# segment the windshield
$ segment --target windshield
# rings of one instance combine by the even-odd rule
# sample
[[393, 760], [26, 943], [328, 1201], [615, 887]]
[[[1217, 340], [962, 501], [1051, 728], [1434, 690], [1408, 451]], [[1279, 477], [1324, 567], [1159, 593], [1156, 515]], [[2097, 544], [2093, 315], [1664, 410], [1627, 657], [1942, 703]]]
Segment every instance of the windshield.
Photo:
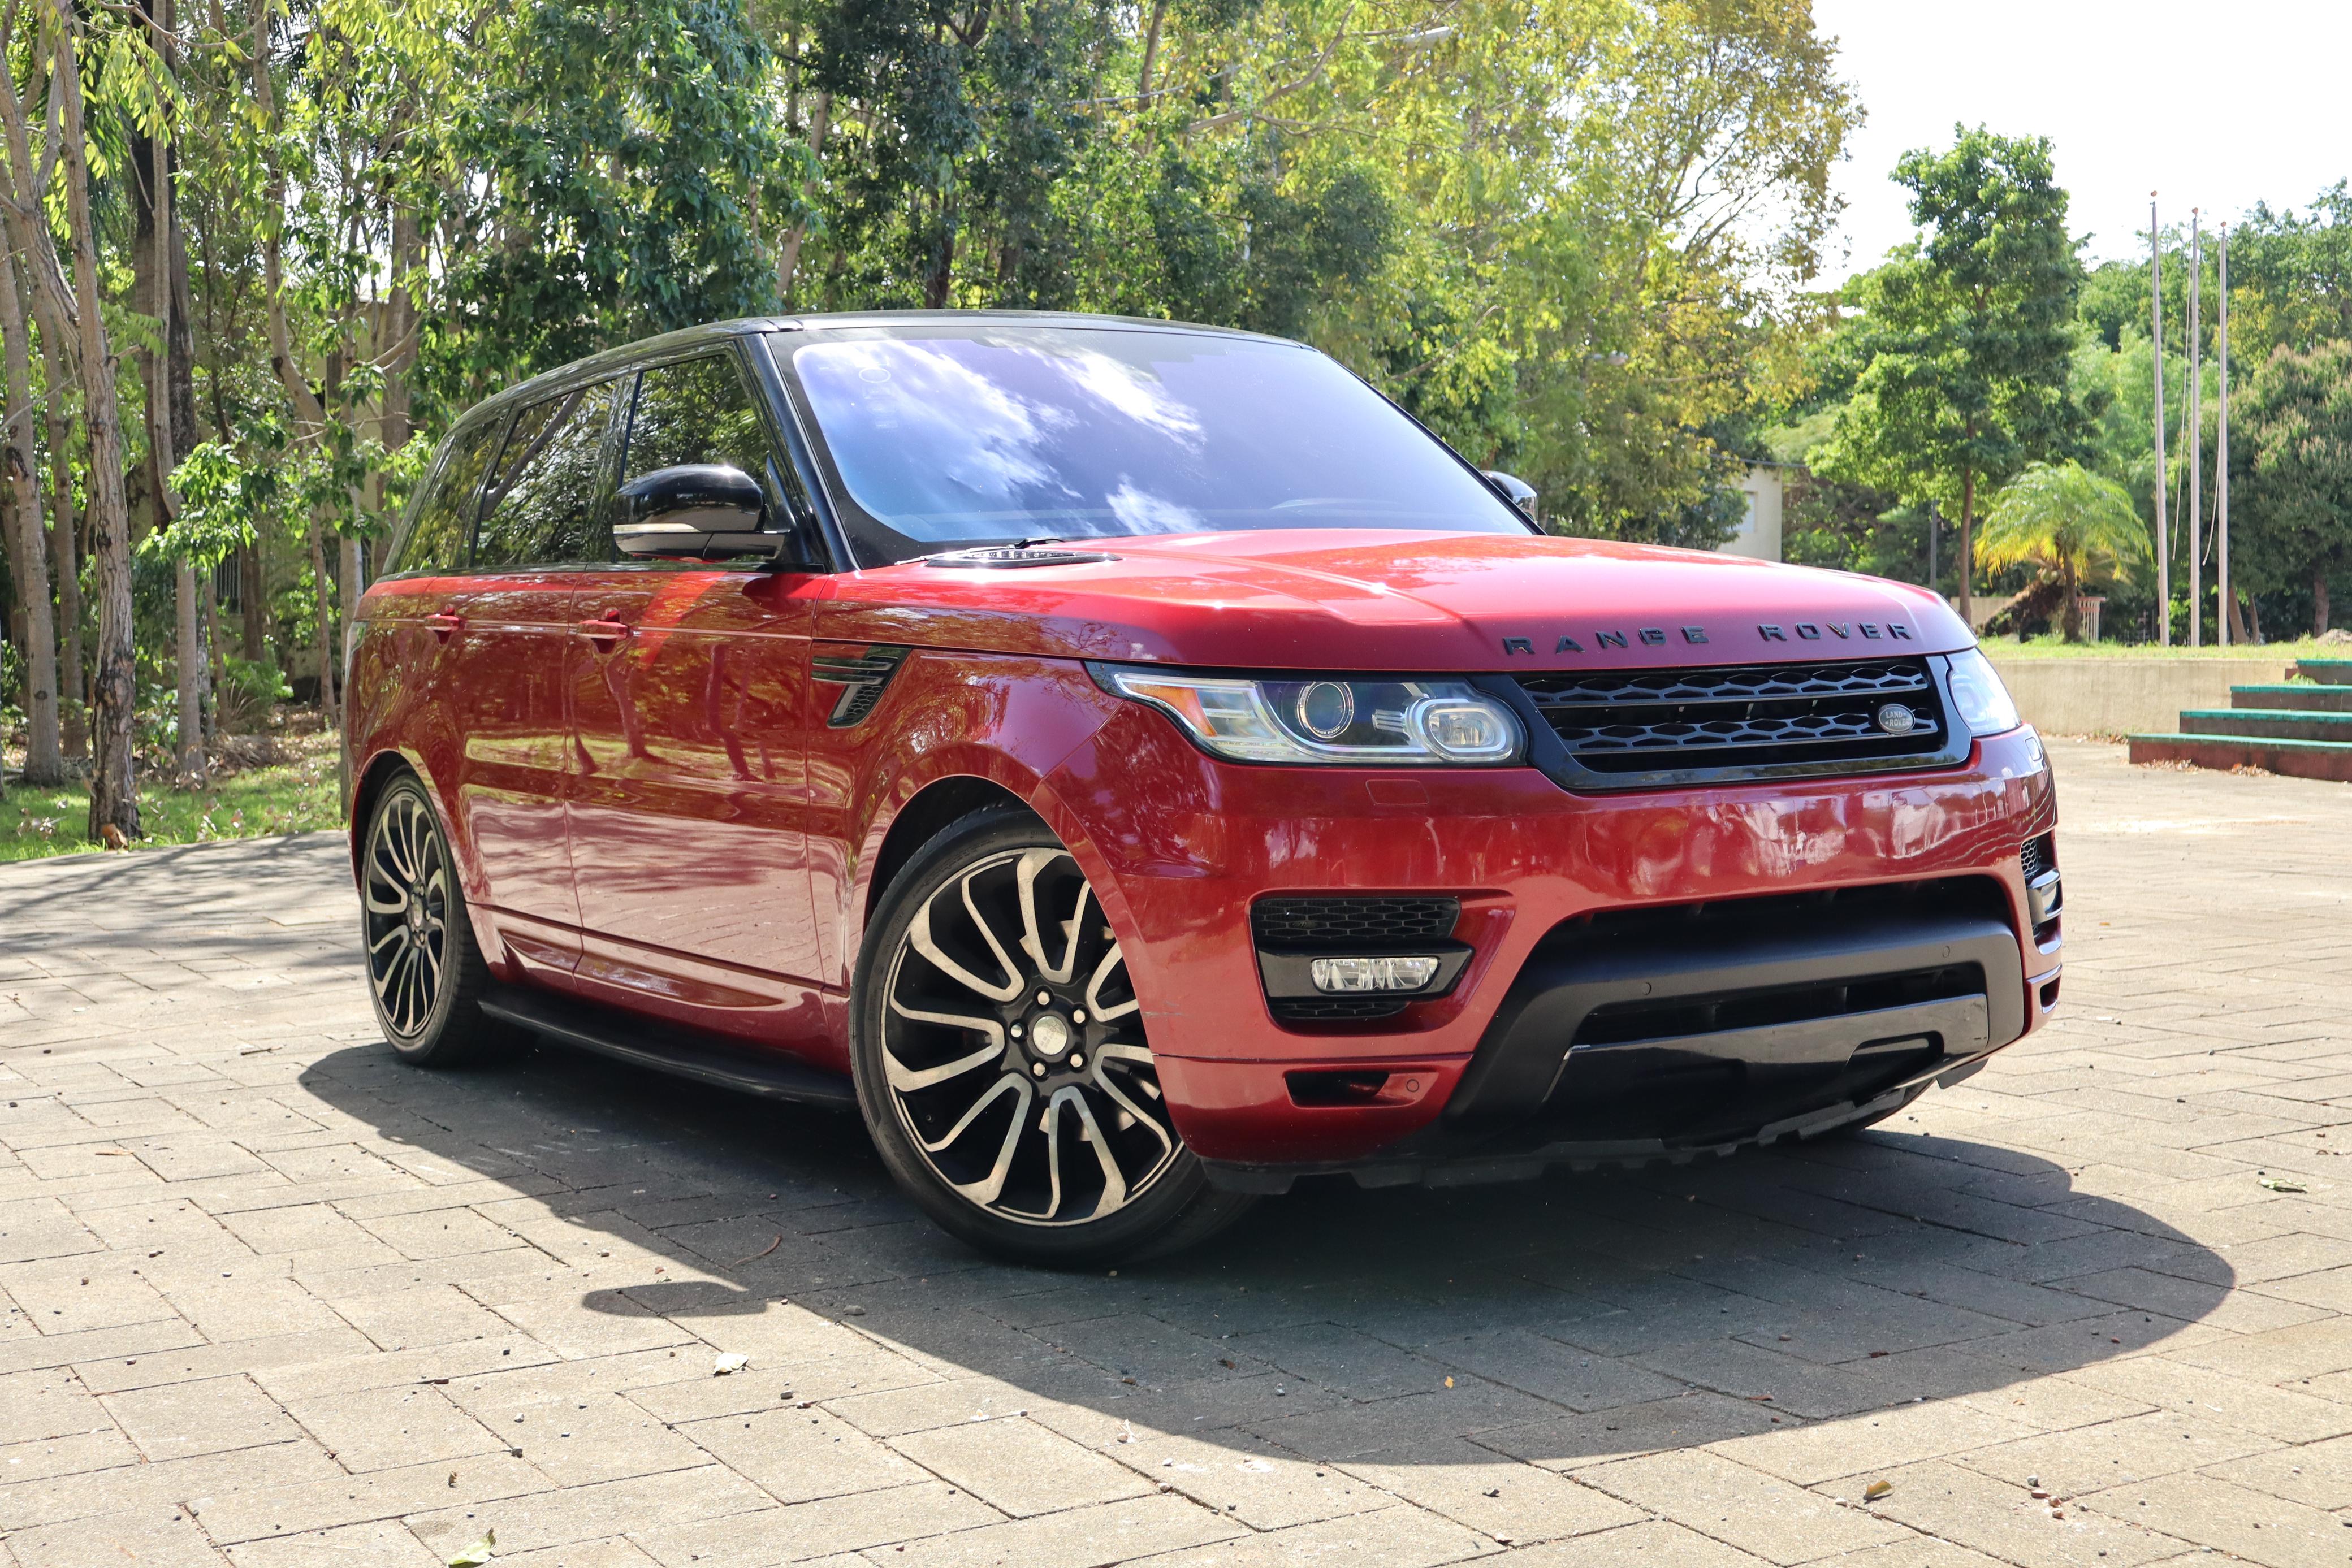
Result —
[[864, 517], [845, 518], [863, 556], [896, 559], [985, 542], [1315, 527], [1524, 533], [1528, 525], [1450, 451], [1322, 353], [1289, 344], [1182, 331], [1024, 326], [961, 328], [923, 334], [855, 329], [797, 343], [780, 338], [842, 485]]

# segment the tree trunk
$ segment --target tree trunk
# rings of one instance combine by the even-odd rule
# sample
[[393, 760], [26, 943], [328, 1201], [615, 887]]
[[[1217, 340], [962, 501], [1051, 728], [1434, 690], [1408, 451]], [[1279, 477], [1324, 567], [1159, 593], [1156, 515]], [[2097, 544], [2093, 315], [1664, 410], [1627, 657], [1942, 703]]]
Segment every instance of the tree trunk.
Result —
[[1963, 470], [1962, 507], [1956, 559], [1958, 573], [1958, 607], [1962, 620], [1973, 629], [1972, 604], [1972, 538], [1973, 502], [1977, 477], [1972, 467]]
[[2069, 643], [2082, 643], [2082, 608], [2079, 597], [2079, 587], [2074, 560], [2070, 557], [2061, 556], [2061, 587], [2063, 597], [2062, 618], [2063, 641]]
[[[805, 219], [796, 219], [788, 226], [780, 248], [776, 268], [778, 301], [781, 308], [791, 309], [792, 292], [807, 226]], [[821, 91], [815, 96], [809, 135], [809, 146], [813, 160], [821, 158], [829, 126], [833, 95]]]
[[2327, 570], [2324, 564], [2314, 568], [2313, 585], [2313, 633], [2315, 637], [2326, 634], [2329, 630], [2330, 614]]
[[[413, 209], [400, 204], [395, 198], [392, 214], [391, 283], [383, 315], [385, 376], [381, 400], [380, 440], [388, 455], [400, 452], [413, 437], [411, 380], [417, 358], [419, 313], [411, 280], [419, 275], [424, 260], [424, 236]], [[389, 531], [378, 542], [374, 563], [376, 572], [383, 570], [390, 540]], [[381, 471], [373, 478], [375, 506], [381, 511], [386, 500]]]
[[7, 485], [6, 543], [23, 613], [28, 739], [23, 781], [35, 785], [55, 785], [65, 779], [59, 714], [56, 637], [39, 493], [35, 470], [28, 333], [12, 264], [6, 277], [0, 279], [0, 347], [5, 347], [6, 407], [5, 438], [0, 440], [0, 467]]
[[62, 623], [61, 716], [62, 742], [66, 757], [78, 759], [88, 756], [87, 705], [89, 701], [82, 625], [83, 605], [80, 580], [79, 523], [75, 507], [71, 466], [71, 425], [65, 396], [71, 381], [65, 365], [64, 328], [44, 319], [41, 332], [45, 372], [51, 557], [57, 577], [59, 620]]
[[[135, 213], [133, 257], [134, 292], [138, 304], [157, 319], [163, 351], [138, 350], [146, 396], [147, 486], [153, 501], [154, 527], [167, 535], [179, 520], [179, 508], [171, 480], [180, 449], [174, 372], [184, 365], [174, 280], [173, 226], [169, 141], [160, 136], [131, 138], [131, 184]], [[176, 559], [174, 670], [176, 707], [173, 777], [181, 782], [201, 784], [208, 773], [203, 730], [203, 664], [198, 576], [195, 563], [184, 557]], [[150, 0], [151, 15], [164, 9]]]
[[333, 622], [334, 585], [327, 565], [324, 543], [325, 526], [318, 509], [314, 509], [310, 521], [308, 543], [313, 576], [317, 653], [315, 667], [319, 685], [317, 704], [320, 712], [332, 723], [337, 717]]
[[62, 161], [79, 335], [79, 361], [89, 444], [88, 486], [100, 627], [95, 687], [95, 753], [89, 825], [89, 837], [111, 844], [142, 837], [135, 768], [135, 677], [129, 520], [123, 486], [123, 442], [114, 378], [115, 360], [101, 311], [97, 241], [91, 210], [79, 65], [68, 26], [61, 21], [48, 28], [47, 47], [53, 68], [52, 89], [61, 96]]
[[1148, 109], [1154, 65], [1167, 8], [1167, 0], [1154, 0], [1140, 62], [1138, 81], [1139, 107]]

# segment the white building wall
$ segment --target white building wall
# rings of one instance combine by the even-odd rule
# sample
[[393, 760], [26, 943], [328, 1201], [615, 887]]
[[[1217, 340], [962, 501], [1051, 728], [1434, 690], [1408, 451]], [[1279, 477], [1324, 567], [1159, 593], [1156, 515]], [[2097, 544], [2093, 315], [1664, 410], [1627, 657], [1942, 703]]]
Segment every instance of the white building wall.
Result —
[[1776, 562], [1781, 559], [1783, 488], [1779, 467], [1754, 464], [1748, 468], [1739, 484], [1745, 505], [1745, 514], [1738, 534], [1718, 549], [1724, 553]]

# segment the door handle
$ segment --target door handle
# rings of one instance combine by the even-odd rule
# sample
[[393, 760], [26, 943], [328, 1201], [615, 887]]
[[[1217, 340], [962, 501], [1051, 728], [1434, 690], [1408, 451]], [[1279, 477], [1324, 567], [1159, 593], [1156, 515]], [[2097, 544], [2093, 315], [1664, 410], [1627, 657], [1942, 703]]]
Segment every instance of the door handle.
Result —
[[627, 623], [616, 620], [604, 619], [585, 621], [579, 622], [579, 630], [599, 647], [600, 651], [608, 651], [621, 640], [630, 635], [632, 630]]
[[464, 626], [464, 618], [459, 615], [437, 612], [425, 617], [425, 625], [445, 643]]

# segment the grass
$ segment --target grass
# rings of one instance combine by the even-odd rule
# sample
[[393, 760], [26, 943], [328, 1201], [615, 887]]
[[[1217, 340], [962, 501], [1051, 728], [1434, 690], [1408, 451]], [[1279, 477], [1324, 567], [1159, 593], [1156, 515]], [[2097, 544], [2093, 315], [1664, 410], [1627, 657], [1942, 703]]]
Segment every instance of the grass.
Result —
[[[184, 789], [145, 779], [139, 792], [144, 836], [133, 848], [140, 849], [341, 827], [339, 796], [337, 740], [331, 732], [301, 733], [289, 730], [272, 736], [274, 757], [244, 766], [226, 765], [200, 789]], [[58, 788], [0, 785], [0, 863], [99, 849], [86, 835], [89, 804], [87, 784], [78, 781]]]
[[2297, 639], [2222, 648], [2209, 644], [2193, 650], [2181, 643], [2169, 648], [2152, 643], [2129, 644], [2113, 642], [2068, 644], [2053, 631], [2021, 643], [2011, 637], [1987, 637], [1981, 645], [1995, 658], [2066, 658], [2255, 659], [2284, 664], [2301, 658], [2352, 660], [2352, 645], [2342, 643], [2324, 643], [2308, 636]]

